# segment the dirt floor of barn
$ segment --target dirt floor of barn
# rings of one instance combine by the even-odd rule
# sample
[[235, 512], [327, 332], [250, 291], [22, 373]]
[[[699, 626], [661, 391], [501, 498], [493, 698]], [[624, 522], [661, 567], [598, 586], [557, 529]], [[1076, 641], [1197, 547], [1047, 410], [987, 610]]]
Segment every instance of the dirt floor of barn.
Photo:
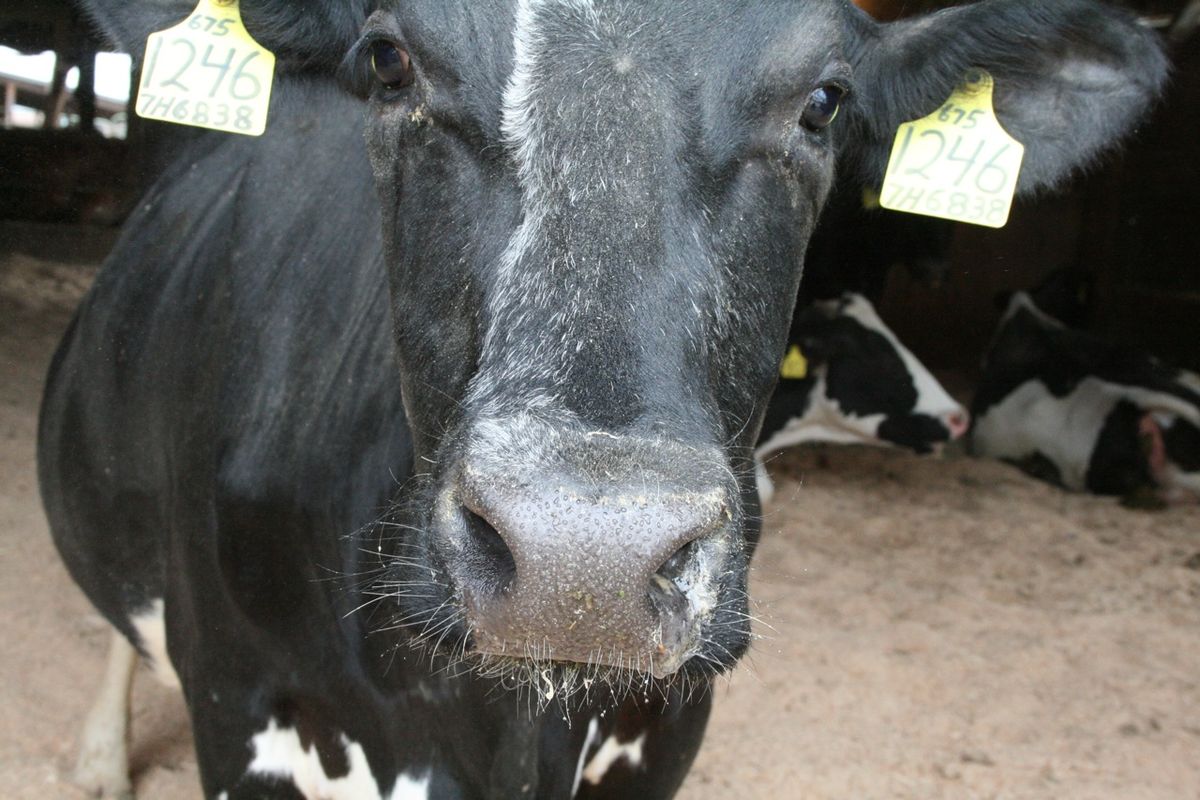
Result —
[[[900, 452], [860, 449], [798, 451], [772, 463], [780, 501], [770, 507], [752, 581], [762, 637], [745, 666], [715, 688], [717, 706], [703, 750], [681, 796], [695, 800], [742, 798], [1055, 798], [1200, 798], [1200, 508], [1155, 513], [1129, 511], [1108, 500], [1063, 494], [1002, 465], [964, 458], [920, 459]], [[19, 255], [0, 256], [0, 642], [0, 799], [82, 798], [67, 782], [77, 732], [103, 665], [108, 630], [67, 577], [52, 547], [38, 501], [34, 468], [36, 413], [46, 364], [91, 271]], [[131, 759], [140, 797], [159, 800], [200, 797], [184, 704], [142, 670], [136, 681]]]

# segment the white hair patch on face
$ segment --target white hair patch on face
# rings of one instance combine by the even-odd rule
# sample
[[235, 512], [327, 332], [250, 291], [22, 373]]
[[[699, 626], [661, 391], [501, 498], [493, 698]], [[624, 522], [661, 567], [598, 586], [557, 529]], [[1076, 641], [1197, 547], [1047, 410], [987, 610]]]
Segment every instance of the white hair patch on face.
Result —
[[[658, 197], [674, 168], [660, 156], [662, 130], [671, 127], [672, 87], [654, 70], [631, 79], [640, 28], [629, 23], [639, 15], [619, 3], [598, 7], [590, 0], [517, 0], [513, 17], [511, 70], [502, 92], [500, 128], [505, 149], [516, 171], [520, 215], [488, 274], [480, 317], [482, 338], [477, 370], [468, 388], [465, 405], [478, 413], [500, 417], [513, 410], [576, 405], [585, 371], [577, 366], [607, 351], [630, 365], [631, 384], [652, 352], [646, 340], [668, 341], [677, 336], [685, 347], [703, 351], [722, 335], [733, 309], [717, 300], [726, 277], [714, 263], [704, 223]], [[689, 312], [665, 325], [652, 315], [658, 304], [666, 302]], [[655, 253], [653, 263], [641, 264], [649, 249]], [[662, 240], [662, 252], [645, 244]]]
[[391, 791], [385, 796], [377, 784], [361, 745], [351, 741], [343, 734], [340, 738], [350, 768], [346, 775], [336, 778], [328, 778], [315, 747], [305, 748], [297, 731], [292, 728], [283, 728], [272, 718], [266, 729], [253, 737], [250, 742], [254, 757], [248, 768], [247, 774], [267, 776], [291, 781], [298, 791], [308, 800], [428, 800], [429, 775], [419, 778], [406, 775], [399, 776]]
[[522, 193], [523, 220], [509, 241], [500, 261], [501, 279], [512, 279], [513, 271], [537, 234], [547, 211], [546, 206], [547, 184], [550, 168], [543, 157], [544, 144], [541, 126], [542, 109], [539, 103], [536, 87], [541, 61], [539, 50], [544, 44], [538, 24], [539, 15], [549, 9], [562, 8], [583, 16], [598, 26], [598, 20], [591, 0], [518, 0], [513, 35], [513, 67], [503, 95], [501, 129], [506, 143], [515, 156]]

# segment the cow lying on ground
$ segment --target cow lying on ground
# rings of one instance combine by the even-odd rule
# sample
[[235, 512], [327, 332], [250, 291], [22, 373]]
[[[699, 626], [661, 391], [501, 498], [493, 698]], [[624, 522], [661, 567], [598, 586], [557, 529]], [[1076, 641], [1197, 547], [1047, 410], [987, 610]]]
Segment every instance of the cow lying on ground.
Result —
[[1148, 355], [1065, 326], [1040, 310], [1026, 293], [1013, 296], [986, 358], [984, 376], [972, 407], [976, 420], [970, 438], [973, 453], [1012, 461], [1035, 476], [1072, 490], [1123, 496], [1135, 502], [1154, 495], [1167, 503], [1200, 499], [1200, 376], [1169, 367]]
[[[247, 27], [280, 57], [269, 127], [262, 139], [203, 134], [188, 140], [130, 220], [54, 358], [40, 420], [40, 482], [54, 538], [73, 577], [117, 629], [105, 684], [85, 733], [79, 778], [101, 792], [125, 792], [126, 699], [135, 651], [178, 680], [189, 707], [203, 789], [208, 798], [663, 798], [676, 792], [699, 746], [711, 702], [707, 681], [733, 666], [751, 641], [746, 569], [760, 532], [752, 456], [786, 342], [807, 239], [838, 165], [877, 179], [899, 123], [934, 111], [973, 66], [996, 75], [1000, 118], [1028, 149], [1021, 189], [1052, 185], [1131, 129], [1157, 95], [1166, 67], [1157, 41], [1125, 14], [1082, 0], [985, 2], [894, 25], [879, 25], [846, 2], [626, 2], [607, 0], [395, 0], [367, 18], [367, 2], [246, 0]], [[87, 0], [93, 16], [130, 49], [189, 12], [184, 2]], [[347, 50], [342, 78], [367, 104], [340, 93], [331, 76]]]
[[807, 442], [895, 445], [926, 454], [966, 432], [970, 416], [901, 342], [879, 317], [873, 305], [862, 295], [850, 293], [836, 300], [818, 301], [798, 310], [793, 321], [781, 379], [768, 406], [756, 451], [759, 495], [764, 503], [772, 498], [773, 488], [762, 461], [776, 451]]

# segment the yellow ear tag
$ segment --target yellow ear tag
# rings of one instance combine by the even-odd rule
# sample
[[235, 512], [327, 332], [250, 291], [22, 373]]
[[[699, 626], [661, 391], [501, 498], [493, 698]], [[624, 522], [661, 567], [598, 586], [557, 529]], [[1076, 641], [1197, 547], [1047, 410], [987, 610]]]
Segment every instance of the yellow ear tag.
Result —
[[265, 129], [276, 56], [255, 42], [243, 25], [238, 0], [200, 0], [187, 20], [169, 29], [153, 33], [148, 37], [142, 75], [135, 107], [138, 115], [144, 118], [254, 136], [261, 135]]
[[789, 349], [781, 365], [781, 378], [792, 380], [802, 380], [806, 378], [808, 374], [808, 363], [801, 350], [798, 345], [792, 345]]
[[994, 81], [987, 72], [975, 71], [967, 83], [953, 93], [940, 109], [927, 117], [901, 125], [897, 133], [882, 191], [881, 205], [887, 209], [997, 228], [1007, 223], [1024, 155], [1024, 146], [1005, 131], [996, 117], [993, 104]]

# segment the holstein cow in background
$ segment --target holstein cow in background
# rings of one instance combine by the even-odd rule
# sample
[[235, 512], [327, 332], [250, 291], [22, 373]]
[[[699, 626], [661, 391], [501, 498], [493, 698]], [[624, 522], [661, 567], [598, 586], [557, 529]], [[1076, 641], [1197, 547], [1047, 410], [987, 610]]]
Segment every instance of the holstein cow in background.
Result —
[[[280, 58], [270, 123], [262, 139], [203, 134], [187, 141], [132, 217], [66, 336], [52, 366], [40, 424], [40, 482], [54, 537], [75, 580], [117, 629], [105, 685], [86, 732], [79, 776], [95, 790], [125, 792], [124, 721], [134, 650], [180, 681], [190, 712], [203, 789], [208, 798], [665, 798], [676, 792], [699, 746], [711, 702], [707, 681], [733, 666], [750, 642], [746, 568], [760, 534], [753, 452], [783, 354], [807, 240], [838, 165], [877, 180], [899, 123], [933, 111], [974, 66], [996, 75], [1000, 119], [1029, 149], [1020, 184], [1025, 192], [1056, 183], [1132, 128], [1155, 99], [1167, 68], [1158, 41], [1125, 13], [1085, 0], [984, 2], [886, 26], [839, 0], [781, 2], [573, 0], [394, 0], [368, 17], [368, 2], [246, 0], [247, 27]], [[90, 13], [127, 49], [187, 15], [189, 2], [89, 0]], [[332, 75], [345, 52], [344, 81], [366, 104], [339, 92]]]
[[950, 396], [936, 379], [896, 337], [878, 315], [872, 303], [861, 295], [850, 293], [836, 300], [818, 301], [798, 310], [794, 318], [782, 374], [765, 416], [756, 453], [760, 498], [766, 503], [773, 495], [773, 487], [762, 461], [778, 450], [807, 442], [895, 445], [926, 454], [965, 433], [969, 424], [968, 412]]
[[1200, 376], [1169, 367], [1148, 355], [1065, 326], [1039, 309], [1028, 295], [1020, 292], [1012, 298], [986, 359], [984, 376], [973, 404], [975, 420], [970, 439], [973, 453], [1013, 461], [1029, 473], [1072, 490], [1124, 496], [1133, 503], [1157, 499], [1168, 502], [1200, 499]]

